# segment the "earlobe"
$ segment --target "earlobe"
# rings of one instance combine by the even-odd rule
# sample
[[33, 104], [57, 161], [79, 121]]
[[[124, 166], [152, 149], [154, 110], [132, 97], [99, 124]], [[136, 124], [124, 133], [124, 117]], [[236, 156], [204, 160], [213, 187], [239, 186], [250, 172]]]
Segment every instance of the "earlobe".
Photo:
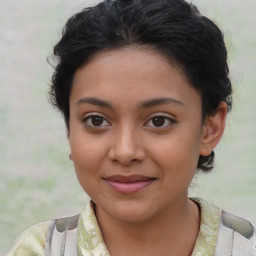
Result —
[[200, 151], [200, 155], [205, 156], [207, 156], [211, 154], [212, 150], [216, 147], [220, 140], [224, 132], [226, 122], [227, 110], [227, 105], [225, 102], [221, 102], [215, 114], [211, 116], [208, 116], [203, 126], [202, 135], [201, 146]]

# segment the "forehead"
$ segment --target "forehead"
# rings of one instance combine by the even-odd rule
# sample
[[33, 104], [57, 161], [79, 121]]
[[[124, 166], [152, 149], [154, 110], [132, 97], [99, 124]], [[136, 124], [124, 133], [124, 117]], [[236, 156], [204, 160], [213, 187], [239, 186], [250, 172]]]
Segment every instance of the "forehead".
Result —
[[153, 74], [152, 69], [158, 72], [163, 72], [166, 68], [169, 69], [170, 67], [177, 70], [186, 80], [186, 77], [183, 72], [183, 71], [175, 61], [170, 58], [157, 50], [146, 46], [134, 46], [130, 46], [109, 50], [104, 50], [99, 52], [92, 56], [89, 62], [85, 64], [82, 68], [85, 67], [97, 65], [97, 66], [102, 65], [103, 67], [101, 71], [113, 72], [115, 67], [118, 66], [126, 69], [126, 71], [131, 71], [139, 66], [143, 67], [144, 71], [151, 71]]
[[122, 98], [127, 102], [145, 101], [152, 97], [157, 98], [169, 96], [180, 101], [187, 95], [187, 99], [182, 100], [201, 100], [199, 95], [189, 82], [179, 67], [169, 59], [164, 56], [155, 50], [138, 47], [130, 47], [126, 48], [104, 51], [97, 54], [86, 64], [76, 71], [73, 83], [70, 100], [71, 102], [83, 97], [104, 97], [111, 101], [116, 102]]

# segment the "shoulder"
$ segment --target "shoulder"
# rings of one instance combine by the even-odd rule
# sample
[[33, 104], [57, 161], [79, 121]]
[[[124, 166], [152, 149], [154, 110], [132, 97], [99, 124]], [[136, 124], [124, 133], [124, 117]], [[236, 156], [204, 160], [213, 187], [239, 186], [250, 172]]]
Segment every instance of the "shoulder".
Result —
[[46, 221], [48, 222], [43, 222], [30, 227], [26, 230], [20, 235], [18, 236], [13, 245], [7, 256], [32, 256], [36, 255], [40, 256], [44, 256], [46, 238], [47, 232], [50, 222], [51, 221]]
[[202, 247], [211, 247], [211, 251], [215, 250], [214, 256], [225, 255], [256, 255], [256, 228], [253, 222], [250, 221], [227, 212], [212, 204], [200, 198], [193, 198], [194, 201], [197, 202], [200, 207], [201, 211], [201, 222], [200, 233], [202, 233], [204, 238], [208, 242]]
[[230, 213], [228, 213], [224, 211], [222, 211], [222, 216], [221, 223], [223, 226], [223, 227], [231, 229], [235, 232], [239, 233], [242, 236], [248, 239], [249, 239], [254, 236], [255, 236], [255, 228], [254, 224], [250, 221], [246, 219], [239, 217]]
[[256, 229], [254, 224], [250, 221], [245, 219], [226, 212], [222, 210], [222, 214], [219, 228], [218, 237], [216, 248], [215, 255], [256, 255]]

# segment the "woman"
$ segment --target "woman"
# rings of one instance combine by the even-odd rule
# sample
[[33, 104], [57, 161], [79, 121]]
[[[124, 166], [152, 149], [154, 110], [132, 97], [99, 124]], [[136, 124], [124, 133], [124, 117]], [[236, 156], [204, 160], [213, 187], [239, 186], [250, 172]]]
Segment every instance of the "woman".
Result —
[[30, 228], [19, 237], [8, 255], [152, 255], [254, 255], [255, 233], [253, 225], [248, 221], [229, 214], [201, 199], [189, 198], [187, 193], [189, 185], [196, 172], [200, 170], [207, 172], [213, 168], [214, 156], [213, 150], [219, 142], [224, 131], [226, 116], [232, 105], [232, 91], [227, 62], [227, 54], [222, 33], [214, 23], [200, 14], [195, 6], [182, 0], [106, 0], [95, 7], [85, 9], [68, 20], [61, 39], [54, 49], [54, 55], [58, 62], [53, 76], [50, 94], [51, 103], [60, 110], [65, 120], [71, 152], [69, 157], [73, 162], [79, 182], [91, 199], [82, 215], [39, 224]]

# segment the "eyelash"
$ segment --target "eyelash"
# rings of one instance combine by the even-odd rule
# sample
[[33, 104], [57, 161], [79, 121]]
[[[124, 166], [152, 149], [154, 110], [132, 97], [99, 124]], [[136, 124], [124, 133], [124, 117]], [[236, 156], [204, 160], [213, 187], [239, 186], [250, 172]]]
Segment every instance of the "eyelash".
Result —
[[[161, 129], [169, 127], [175, 124], [176, 122], [176, 120], [172, 118], [162, 115], [154, 115], [156, 116], [152, 116], [144, 125], [148, 127], [158, 128]], [[94, 128], [103, 128], [101, 127], [111, 126], [111, 123], [103, 116], [99, 114], [93, 114], [93, 113], [85, 116], [82, 120], [82, 121], [87, 127]], [[164, 125], [157, 126], [153, 124], [153, 120], [157, 118], [164, 119], [164, 124]], [[98, 125], [94, 125], [92, 122], [92, 118], [100, 118], [102, 122]], [[168, 124], [166, 124], [165, 125], [166, 121], [168, 121]], [[108, 124], [104, 124], [105, 121]], [[152, 125], [149, 125], [149, 123], [152, 123]], [[94, 121], [96, 121], [95, 119]], [[103, 126], [102, 124], [103, 122]], [[91, 123], [88, 123], [89, 122]]]
[[[99, 114], [94, 113], [96, 114], [91, 113], [93, 114], [89, 114], [85, 116], [82, 120], [83, 123], [88, 127], [93, 128], [97, 128], [95, 127], [99, 128], [107, 126], [110, 126], [111, 125], [109, 121], [107, 121], [105, 117]], [[101, 125], [103, 124], [97, 125], [93, 125], [92, 122], [92, 118], [95, 118], [93, 117], [97, 118], [101, 118], [103, 123], [106, 122], [109, 124], [105, 125]], [[88, 123], [90, 120], [90, 124]]]
[[[172, 118], [162, 115], [156, 115], [152, 117], [145, 123], [145, 125], [150, 127], [157, 128], [161, 129], [169, 127], [175, 124], [176, 122], [176, 120]], [[161, 118], [164, 119], [164, 123], [166, 123], [167, 120], [168, 122], [169, 123], [161, 126], [152, 125], [148, 125], [150, 122], [153, 123], [153, 120], [157, 118]]]

